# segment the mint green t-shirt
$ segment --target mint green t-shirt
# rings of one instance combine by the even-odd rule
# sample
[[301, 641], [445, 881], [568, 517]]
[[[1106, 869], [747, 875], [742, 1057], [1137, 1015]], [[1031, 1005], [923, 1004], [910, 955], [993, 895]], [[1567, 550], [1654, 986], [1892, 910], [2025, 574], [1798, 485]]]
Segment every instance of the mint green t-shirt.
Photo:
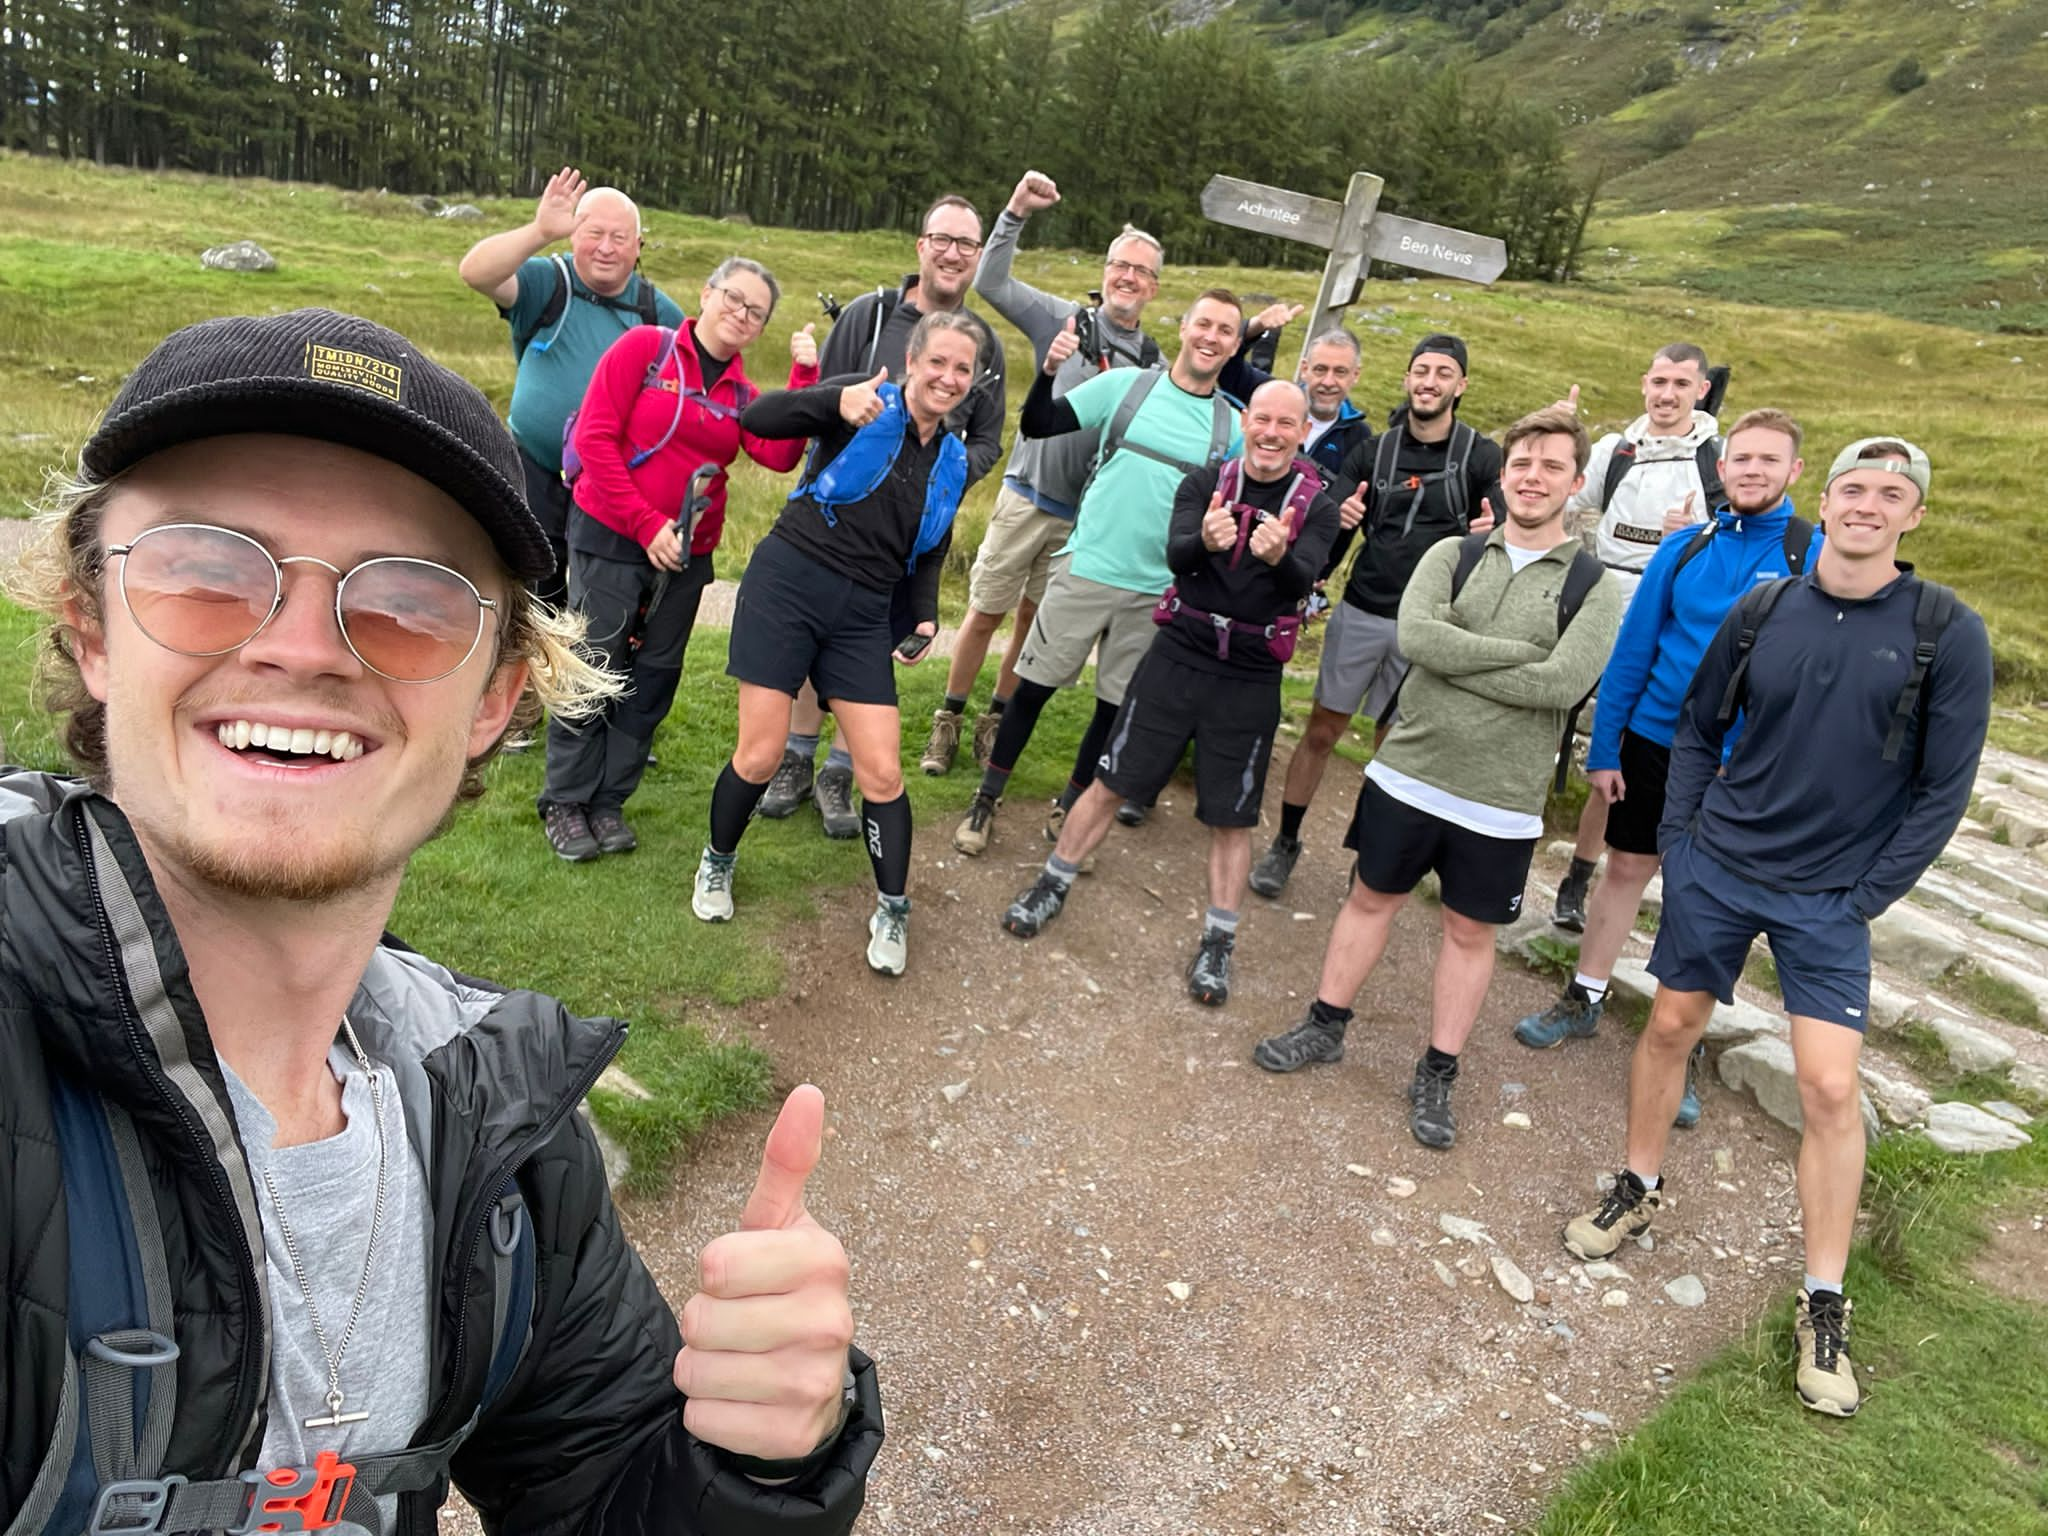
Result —
[[[1189, 394], [1161, 374], [1129, 424], [1118, 451], [1095, 474], [1079, 504], [1074, 530], [1065, 548], [1073, 575], [1126, 591], [1161, 594], [1173, 581], [1165, 553], [1174, 495], [1189, 469], [1209, 463], [1219, 397]], [[1086, 381], [1061, 398], [1073, 408], [1084, 432], [1103, 433], [1141, 369], [1115, 369]], [[1234, 408], [1224, 401], [1230, 420], [1227, 455], [1243, 450]], [[1129, 450], [1133, 444], [1175, 460], [1178, 465]]]

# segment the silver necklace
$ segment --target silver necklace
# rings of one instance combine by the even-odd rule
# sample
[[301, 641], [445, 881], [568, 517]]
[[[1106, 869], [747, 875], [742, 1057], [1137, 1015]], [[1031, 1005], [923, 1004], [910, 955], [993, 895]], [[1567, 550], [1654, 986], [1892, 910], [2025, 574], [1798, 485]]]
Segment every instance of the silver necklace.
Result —
[[387, 1152], [380, 1073], [373, 1069], [351, 1025], [344, 1016], [341, 1027], [361, 1070], [367, 1075], [373, 1106], [378, 1154], [373, 1219], [361, 1277], [338, 1348], [330, 1346], [298, 1248], [270, 1169], [264, 1169], [263, 1180], [277, 1218], [280, 1234], [307, 1309], [311, 1325], [327, 1364], [328, 1388], [324, 1398], [328, 1412], [302, 1420], [304, 1427], [333, 1427], [366, 1421], [368, 1411], [342, 1412], [346, 1398], [339, 1381], [342, 1360], [352, 1338], [369, 1285], [386, 1203], [387, 1185]]

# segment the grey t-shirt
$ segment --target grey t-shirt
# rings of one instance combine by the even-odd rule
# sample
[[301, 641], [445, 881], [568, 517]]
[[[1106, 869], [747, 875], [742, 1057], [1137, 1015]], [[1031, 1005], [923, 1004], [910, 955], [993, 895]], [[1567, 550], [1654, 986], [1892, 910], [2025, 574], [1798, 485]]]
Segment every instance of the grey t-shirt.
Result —
[[[345, 1414], [368, 1411], [368, 1420], [335, 1427], [306, 1428], [304, 1419], [327, 1414], [328, 1369], [263, 1174], [271, 1173], [331, 1346], [339, 1346], [363, 1273], [375, 1204], [378, 1151], [369, 1080], [346, 1047], [337, 1044], [328, 1063], [342, 1086], [346, 1128], [332, 1139], [275, 1149], [275, 1118], [223, 1062], [223, 1071], [253, 1179], [266, 1241], [271, 1343], [270, 1395], [260, 1469], [310, 1466], [320, 1450], [332, 1450], [343, 1459], [404, 1449], [427, 1416], [429, 1304], [426, 1254], [429, 1224], [424, 1168], [409, 1139], [393, 1075], [380, 1068], [387, 1163], [385, 1211], [363, 1304], [339, 1370]], [[396, 1494], [378, 1500], [388, 1528], [396, 1519]], [[352, 1536], [361, 1528], [344, 1523], [334, 1529]]]

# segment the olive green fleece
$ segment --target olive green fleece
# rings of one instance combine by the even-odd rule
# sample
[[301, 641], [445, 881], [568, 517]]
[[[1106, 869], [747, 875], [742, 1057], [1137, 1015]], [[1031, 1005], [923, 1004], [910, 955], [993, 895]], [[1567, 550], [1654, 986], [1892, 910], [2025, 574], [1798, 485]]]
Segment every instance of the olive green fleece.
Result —
[[1562, 637], [1557, 632], [1557, 602], [1579, 542], [1567, 540], [1515, 573], [1497, 528], [1454, 604], [1450, 584], [1461, 540], [1446, 538], [1424, 554], [1405, 590], [1398, 613], [1397, 640], [1411, 667], [1400, 691], [1397, 720], [1377, 755], [1390, 768], [1453, 795], [1506, 811], [1542, 812], [1567, 712], [1597, 684], [1619, 627], [1624, 599], [1611, 572], [1603, 572]]

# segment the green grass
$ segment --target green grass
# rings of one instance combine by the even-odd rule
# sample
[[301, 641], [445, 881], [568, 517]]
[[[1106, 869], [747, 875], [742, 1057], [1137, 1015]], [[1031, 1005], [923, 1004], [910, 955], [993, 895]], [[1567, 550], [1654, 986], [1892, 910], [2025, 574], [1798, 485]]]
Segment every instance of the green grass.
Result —
[[2026, 989], [1965, 958], [1952, 964], [1942, 977], [1942, 986], [1978, 1013], [2037, 1030], [2042, 1028], [2042, 1018], [2038, 1003]]

